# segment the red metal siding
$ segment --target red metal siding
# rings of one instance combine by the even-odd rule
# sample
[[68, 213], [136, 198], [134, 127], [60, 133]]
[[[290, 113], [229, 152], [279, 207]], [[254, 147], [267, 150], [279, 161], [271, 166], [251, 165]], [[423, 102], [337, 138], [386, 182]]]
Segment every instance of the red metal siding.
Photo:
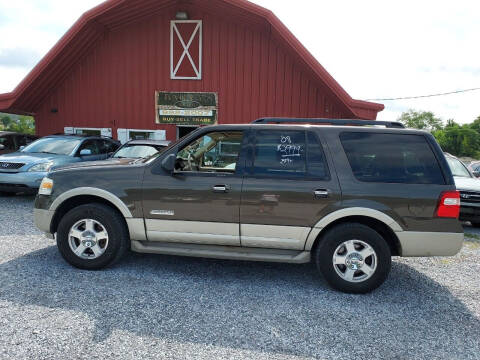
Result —
[[[312, 76], [311, 71], [299, 61], [297, 56], [273, 35], [269, 26], [231, 22], [195, 7], [189, 10], [191, 19], [203, 20], [203, 69], [202, 80], [170, 80], [170, 20], [174, 19], [176, 8], [170, 8], [142, 20], [107, 32], [92, 44], [92, 49], [71, 68], [70, 72], [40, 105], [36, 114], [39, 136], [63, 131], [64, 126], [106, 128], [112, 128], [115, 137], [117, 128], [156, 129], [167, 129], [168, 140], [173, 140], [176, 136], [175, 126], [155, 125], [155, 91], [217, 92], [219, 101], [219, 123], [247, 123], [257, 118], [271, 116], [302, 117], [353, 117], [351, 110], [341, 103], [327, 87]], [[52, 108], [58, 109], [58, 113], [51, 113]]]

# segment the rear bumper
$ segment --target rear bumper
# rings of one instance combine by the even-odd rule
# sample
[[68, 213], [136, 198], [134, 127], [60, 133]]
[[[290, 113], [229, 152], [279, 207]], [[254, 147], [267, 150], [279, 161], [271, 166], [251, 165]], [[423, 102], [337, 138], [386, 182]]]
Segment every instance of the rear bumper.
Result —
[[405, 231], [396, 233], [400, 242], [402, 251], [401, 257], [421, 257], [444, 256], [454, 256], [461, 250], [464, 238], [464, 233], [415, 232]]
[[47, 174], [46, 172], [27, 172], [9, 173], [3, 172], [5, 173], [0, 173], [0, 191], [15, 193], [22, 192], [30, 192], [34, 193], [37, 192], [41, 182]]

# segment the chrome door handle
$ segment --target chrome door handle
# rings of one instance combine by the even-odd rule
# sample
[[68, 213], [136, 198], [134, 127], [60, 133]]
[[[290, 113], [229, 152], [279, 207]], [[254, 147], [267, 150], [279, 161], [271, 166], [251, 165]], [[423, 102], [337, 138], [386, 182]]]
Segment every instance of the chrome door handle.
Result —
[[314, 191], [315, 198], [328, 198], [330, 193], [329, 190], [323, 189], [319, 189]]
[[213, 192], [220, 193], [225, 193], [229, 192], [230, 189], [228, 185], [218, 185], [213, 187]]

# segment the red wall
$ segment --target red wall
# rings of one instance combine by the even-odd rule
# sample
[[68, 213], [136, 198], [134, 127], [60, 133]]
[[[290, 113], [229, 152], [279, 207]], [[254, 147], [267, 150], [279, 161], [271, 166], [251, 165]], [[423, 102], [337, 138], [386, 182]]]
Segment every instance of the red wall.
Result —
[[[170, 23], [177, 9], [171, 9], [138, 22], [108, 31], [87, 56], [77, 62], [69, 74], [42, 104], [36, 113], [37, 131], [40, 136], [63, 131], [64, 126], [81, 127], [112, 128], [115, 138], [118, 128], [153, 129], [167, 129], [167, 138], [172, 141], [176, 136], [175, 126], [155, 125], [155, 91], [217, 92], [219, 101], [219, 123], [248, 123], [257, 118], [271, 116], [300, 117], [352, 117], [352, 113], [342, 105], [324, 85], [318, 82], [297, 56], [270, 35], [270, 28], [266, 25], [235, 23], [199, 10], [190, 10], [190, 19], [203, 19], [203, 67], [202, 80], [170, 80]], [[58, 109], [58, 113], [51, 113], [53, 108]]]

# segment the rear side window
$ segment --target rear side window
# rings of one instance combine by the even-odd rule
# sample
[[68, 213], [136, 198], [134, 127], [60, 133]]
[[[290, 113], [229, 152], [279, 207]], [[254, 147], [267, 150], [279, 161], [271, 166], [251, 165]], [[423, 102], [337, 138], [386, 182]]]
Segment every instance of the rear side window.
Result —
[[422, 184], [446, 184], [438, 162], [425, 137], [420, 135], [346, 132], [339, 136], [355, 177], [360, 181], [367, 182]]
[[301, 131], [270, 131], [263, 130], [257, 132], [256, 137], [254, 168], [254, 175], [261, 176], [294, 178], [309, 177], [325, 180], [329, 178], [329, 174], [322, 147], [316, 136], [312, 133]]
[[319, 140], [313, 132], [307, 132], [307, 140], [308, 144], [307, 151], [307, 166], [309, 175], [316, 178], [326, 180], [330, 178], [330, 174], [327, 165], [323, 149], [321, 144]]

